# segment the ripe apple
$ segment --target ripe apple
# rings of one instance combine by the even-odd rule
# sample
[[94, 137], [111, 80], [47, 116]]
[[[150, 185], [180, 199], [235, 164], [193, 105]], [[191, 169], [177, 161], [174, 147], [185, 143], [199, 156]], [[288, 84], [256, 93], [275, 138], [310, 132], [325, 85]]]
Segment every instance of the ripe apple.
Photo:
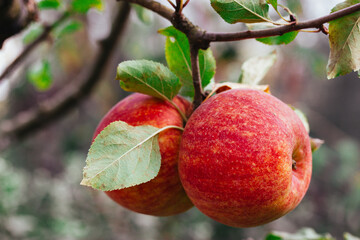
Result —
[[298, 205], [308, 188], [310, 182], [312, 167], [312, 153], [308, 134], [299, 118], [290, 107], [271, 95], [257, 90], [241, 89], [223, 92], [212, 97], [197, 108], [191, 116], [185, 128], [180, 148], [179, 161], [179, 172], [181, 181], [186, 192], [196, 207], [206, 215], [224, 224], [235, 227], [251, 227], [261, 225], [279, 218], [292, 210]]
[[[128, 188], [105, 192], [110, 198], [122, 206], [139, 213], [157, 216], [167, 216], [177, 214], [186, 211], [193, 205], [187, 196], [181, 184], [178, 174], [177, 168], [179, 147], [181, 139], [181, 131], [174, 129], [169, 129], [160, 133], [158, 139], [161, 156], [161, 165], [159, 173], [155, 178], [148, 182]], [[183, 127], [183, 122], [181, 117], [177, 110], [168, 103], [159, 99], [138, 93], [135, 93], [118, 102], [104, 117], [99, 124], [94, 134], [93, 139], [108, 125], [112, 122], [120, 120], [125, 122], [133, 126], [145, 125], [149, 125], [160, 128], [170, 125]], [[172, 100], [184, 113], [190, 109], [190, 103], [181, 97], [176, 97]]]

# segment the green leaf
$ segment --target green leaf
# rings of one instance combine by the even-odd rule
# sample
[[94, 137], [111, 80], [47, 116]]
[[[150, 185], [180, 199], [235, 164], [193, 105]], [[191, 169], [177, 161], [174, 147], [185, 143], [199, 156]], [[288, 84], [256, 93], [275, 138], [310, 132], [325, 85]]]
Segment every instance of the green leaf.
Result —
[[161, 157], [157, 134], [162, 130], [152, 126], [141, 126], [133, 127], [122, 121], [116, 121], [107, 126], [95, 139], [90, 148], [86, 161], [86, 166], [83, 171], [83, 178], [81, 185], [89, 186], [93, 188], [105, 191], [109, 191], [133, 186], [150, 181], [158, 174], [161, 163]]
[[[330, 51], [330, 55], [327, 67], [327, 75], [328, 79], [331, 79], [341, 75], [344, 75], [353, 71], [358, 71], [360, 68], [360, 46], [359, 42], [360, 34], [360, 11], [359, 11], [338, 19], [334, 20], [329, 23], [329, 33]], [[337, 11], [355, 4], [360, 3], [360, 0], [346, 0], [346, 1], [335, 6], [332, 10], [333, 13]]]
[[241, 83], [251, 85], [256, 85], [260, 83], [260, 82], [266, 75], [270, 69], [275, 63], [277, 58], [276, 51], [273, 51], [272, 53], [265, 56], [255, 57], [251, 58], [245, 62], [243, 64], [241, 68], [241, 73], [239, 81]]
[[34, 41], [37, 37], [41, 35], [44, 29], [43, 28], [40, 24], [36, 23], [33, 23], [27, 28], [24, 34], [23, 39], [22, 39], [24, 44], [28, 44]]
[[60, 5], [60, 1], [58, 0], [42, 0], [37, 4], [39, 5], [37, 5], [40, 10], [49, 9], [58, 9]]
[[149, 181], [156, 177], [160, 169], [161, 163], [161, 157], [158, 139], [158, 134], [167, 129], [173, 128], [183, 130], [182, 128], [175, 126], [167, 126], [161, 129], [151, 126], [144, 125], [135, 127], [121, 121], [115, 121], [108, 125], [94, 140], [89, 150], [86, 161], [86, 165], [83, 171], [83, 178], [80, 184], [104, 191], [108, 191], [130, 187]]
[[269, 7], [265, 0], [211, 0], [211, 4], [215, 11], [227, 22], [232, 24], [237, 22], [252, 23], [268, 21], [271, 21], [268, 14]]
[[141, 6], [136, 4], [131, 4], [132, 8], [134, 9], [136, 13], [138, 18], [145, 24], [148, 25], [152, 22], [153, 18], [153, 13]]
[[270, 45], [275, 45], [288, 44], [293, 41], [297, 37], [298, 33], [297, 31], [292, 31], [294, 32], [289, 32], [284, 34], [280, 36], [275, 36], [263, 38], [257, 38], [256, 40], [265, 44]]
[[[297, 37], [298, 33], [297, 31], [292, 31], [294, 32], [289, 32], [279, 36], [274, 36], [262, 38], [257, 38], [256, 40], [265, 44], [270, 45], [275, 45], [288, 44], [293, 41]], [[272, 28], [276, 27], [272, 24], [266, 23], [258, 23], [256, 24], [247, 24], [247, 26], [249, 29], [250, 30], [260, 30]]]
[[360, 238], [354, 236], [349, 233], [344, 233], [344, 240], [360, 240]]
[[168, 68], [161, 64], [156, 62], [145, 60], [139, 60], [135, 61], [126, 61], [119, 64], [117, 70], [117, 75], [116, 79], [120, 81], [120, 85], [125, 91], [129, 91], [142, 93], [159, 98], [165, 100], [170, 101], [176, 96], [179, 91], [181, 87], [181, 83], [176, 75], [171, 72]]
[[[165, 52], [167, 63], [171, 71], [175, 73], [179, 78], [183, 85], [183, 86], [180, 92], [181, 95], [189, 97], [193, 97], [194, 93], [190, 55], [190, 48], [188, 40], [185, 34], [179, 31], [172, 26], [167, 28], [159, 30], [159, 33], [167, 37], [165, 45]], [[203, 88], [209, 84], [215, 73], [216, 65], [215, 59], [210, 48], [206, 50], [199, 50], [199, 65], [200, 75]]]
[[29, 69], [27, 74], [28, 80], [29, 78], [30, 83], [32, 83], [36, 89], [40, 91], [44, 91], [49, 89], [51, 85], [53, 80], [52, 79], [51, 68], [50, 64], [46, 59], [39, 64], [36, 64]]
[[276, 12], [277, 10], [278, 4], [277, 0], [267, 0], [268, 3], [272, 5], [275, 10]]
[[66, 35], [71, 34], [81, 29], [83, 25], [82, 24], [80, 21], [74, 20], [69, 20], [57, 28], [56, 27], [55, 34], [54, 32], [56, 38], [60, 38]]
[[91, 8], [96, 8], [100, 10], [104, 9], [103, 8], [103, 5], [102, 0], [73, 0], [71, 4], [72, 8], [73, 11], [84, 14], [85, 13]]
[[309, 228], [304, 228], [295, 233], [290, 233], [275, 231], [266, 236], [265, 240], [336, 240], [329, 234], [320, 234], [316, 233], [313, 229]]

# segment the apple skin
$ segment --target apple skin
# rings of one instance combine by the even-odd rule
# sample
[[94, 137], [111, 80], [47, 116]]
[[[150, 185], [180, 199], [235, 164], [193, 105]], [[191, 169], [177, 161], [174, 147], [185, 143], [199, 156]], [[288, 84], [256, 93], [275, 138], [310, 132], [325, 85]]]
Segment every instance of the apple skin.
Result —
[[[123, 189], [105, 192], [110, 198], [122, 206], [133, 211], [144, 214], [156, 216], [168, 216], [177, 214], [185, 211], [192, 207], [193, 205], [187, 196], [181, 184], [177, 169], [179, 148], [182, 132], [175, 129], [169, 129], [160, 133], [158, 139], [161, 156], [161, 166], [158, 175], [150, 181], [139, 185]], [[146, 95], [135, 93], [125, 98], [114, 106], [103, 118], [95, 131], [93, 139], [108, 125], [112, 122], [120, 120], [125, 122], [133, 126], [145, 125], [149, 125], [160, 128], [171, 125], [183, 127], [183, 121], [180, 115], [175, 108], [168, 103], [159, 99]], [[191, 109], [189, 102], [180, 97], [176, 97], [172, 100], [184, 113]]]
[[[193, 203], [201, 212], [219, 222], [234, 227], [252, 227], [265, 224], [282, 216], [294, 209], [302, 199], [308, 188], [310, 181], [312, 169], [312, 153], [308, 134], [301, 121], [291, 108], [273, 96], [257, 90], [240, 89], [223, 92], [212, 97], [197, 108], [191, 116], [185, 128], [180, 148], [179, 161], [179, 172], [181, 181], [186, 192]], [[296, 170], [291, 167], [293, 158], [296, 162]]]

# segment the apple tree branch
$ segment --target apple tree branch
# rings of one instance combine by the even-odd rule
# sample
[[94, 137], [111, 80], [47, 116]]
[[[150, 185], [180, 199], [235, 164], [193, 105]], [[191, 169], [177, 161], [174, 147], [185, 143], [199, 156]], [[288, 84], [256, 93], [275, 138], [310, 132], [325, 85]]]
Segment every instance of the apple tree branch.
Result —
[[4, 150], [10, 144], [26, 137], [30, 134], [46, 126], [64, 115], [75, 107], [85, 98], [90, 94], [100, 79], [101, 75], [104, 71], [106, 66], [115, 47], [118, 39], [125, 27], [130, 11], [130, 5], [127, 3], [123, 3], [120, 7], [116, 17], [113, 22], [111, 31], [108, 37], [101, 42], [99, 51], [89, 73], [80, 77], [80, 81], [77, 81], [77, 85], [73, 84], [64, 89], [52, 98], [48, 100], [37, 108], [31, 109], [25, 112], [20, 113], [11, 119], [2, 122], [0, 126], [0, 150]]
[[289, 24], [268, 29], [258, 30], [249, 30], [231, 33], [214, 33], [208, 32], [195, 25], [180, 12], [184, 6], [182, 1], [178, 1], [175, 10], [169, 8], [154, 0], [116, 0], [137, 4], [158, 14], [171, 22], [173, 26], [186, 35], [190, 43], [191, 53], [192, 71], [195, 90], [194, 103], [194, 109], [199, 106], [204, 98], [204, 94], [201, 88], [201, 82], [199, 75], [198, 53], [197, 52], [200, 48], [205, 50], [209, 47], [211, 42], [218, 42], [237, 41], [247, 39], [259, 38], [283, 35], [288, 32], [297, 31], [305, 29], [314, 28], [326, 34], [328, 34], [323, 24], [356, 12], [360, 10], [360, 3], [351, 6], [322, 17], [305, 21], [297, 21], [294, 17]]

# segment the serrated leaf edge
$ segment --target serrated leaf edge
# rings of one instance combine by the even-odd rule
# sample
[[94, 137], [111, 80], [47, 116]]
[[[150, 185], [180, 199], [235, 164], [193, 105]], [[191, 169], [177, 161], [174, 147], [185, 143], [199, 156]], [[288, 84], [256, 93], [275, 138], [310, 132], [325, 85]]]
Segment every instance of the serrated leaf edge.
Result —
[[236, 2], [240, 5], [245, 9], [254, 15], [267, 22], [273, 23], [274, 22], [270, 19], [264, 17], [255, 12], [244, 5], [237, 0], [233, 0]]
[[[355, 22], [353, 27], [350, 33], [347, 37], [346, 42], [345, 40], [342, 46], [340, 51], [343, 52], [345, 47], [349, 44], [345, 44], [348, 43], [351, 35], [353, 35], [355, 27], [360, 23], [360, 18], [357, 18], [359, 19]], [[336, 77], [338, 75], [333, 72], [338, 64], [338, 60], [336, 60], [336, 63], [332, 65], [331, 71], [329, 68], [328, 73], [328, 79], [331, 79]], [[356, 69], [353, 69], [353, 71], [357, 71], [360, 70], [360, 67]], [[350, 51], [351, 55], [353, 54]]]
[[[162, 93], [157, 90], [157, 89], [145, 82], [139, 78], [128, 72], [122, 69], [121, 71], [122, 71], [130, 76], [131, 76], [135, 79], [141, 83], [142, 83], [158, 94], [160, 96], [164, 99], [163, 100], [171, 101], [171, 99], [170, 99]], [[121, 78], [117, 76], [116, 79], [121, 81]], [[157, 74], [156, 71], [155, 74]], [[162, 85], [161, 85], [162, 87], [164, 86]]]
[[[80, 181], [80, 185], [92, 187], [91, 181], [100, 174], [110, 167], [116, 162], [120, 161], [122, 157], [126, 155], [135, 149], [143, 144], [147, 141], [154, 137], [161, 132], [171, 128], [177, 129], [183, 131], [184, 129], [180, 127], [171, 125], [169, 126], [164, 127], [160, 129], [159, 129], [140, 142], [130, 149], [124, 153], [119, 157], [113, 161], [105, 167], [99, 172], [97, 174], [90, 178], [83, 178], [81, 182]], [[90, 146], [89, 152], [90, 152], [92, 148]], [[84, 169], [85, 169], [88, 167], [86, 166]], [[121, 121], [116, 121], [119, 122], [123, 122]]]

